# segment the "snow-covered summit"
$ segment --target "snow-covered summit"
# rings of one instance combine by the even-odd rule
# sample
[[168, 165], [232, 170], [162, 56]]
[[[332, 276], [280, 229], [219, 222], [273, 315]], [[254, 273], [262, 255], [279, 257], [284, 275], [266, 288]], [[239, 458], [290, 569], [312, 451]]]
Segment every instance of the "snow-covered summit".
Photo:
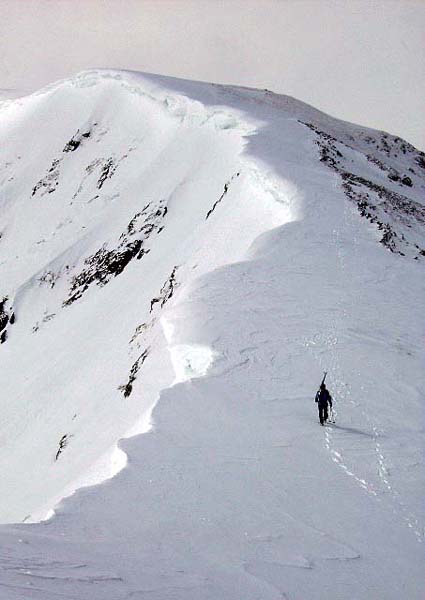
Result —
[[[0, 103], [0, 294], [1, 474], [0, 520], [4, 523], [38, 521], [56, 512], [56, 516], [42, 524], [5, 526], [0, 531], [6, 558], [0, 564], [0, 598], [103, 598], [211, 599], [262, 598], [420, 599], [424, 536], [423, 479], [424, 356], [425, 156], [400, 138], [333, 119], [298, 100], [262, 91], [118, 71], [88, 71], [21, 99]], [[314, 392], [326, 368], [338, 420], [332, 428], [318, 428]], [[57, 509], [57, 502], [83, 486], [102, 481], [103, 485], [80, 490]], [[117, 444], [120, 438], [146, 433]]]

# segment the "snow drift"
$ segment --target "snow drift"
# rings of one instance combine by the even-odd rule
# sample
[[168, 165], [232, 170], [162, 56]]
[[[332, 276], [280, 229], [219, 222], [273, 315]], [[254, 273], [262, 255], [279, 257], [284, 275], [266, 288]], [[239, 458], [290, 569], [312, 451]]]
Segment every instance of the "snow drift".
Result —
[[[0, 562], [0, 598], [43, 598], [56, 597], [192, 599], [243, 598], [420, 598], [425, 516], [423, 505], [423, 374], [425, 222], [425, 155], [399, 138], [332, 119], [301, 102], [269, 92], [112, 71], [91, 71], [58, 83], [36, 94], [0, 105], [0, 198], [1, 472], [0, 518], [3, 523], [38, 521], [57, 513], [46, 523], [1, 528], [7, 558]], [[313, 399], [323, 369], [329, 370], [329, 386], [336, 405], [337, 425], [319, 429]], [[80, 491], [57, 508], [58, 501], [82, 487], [113, 477], [108, 483]]]

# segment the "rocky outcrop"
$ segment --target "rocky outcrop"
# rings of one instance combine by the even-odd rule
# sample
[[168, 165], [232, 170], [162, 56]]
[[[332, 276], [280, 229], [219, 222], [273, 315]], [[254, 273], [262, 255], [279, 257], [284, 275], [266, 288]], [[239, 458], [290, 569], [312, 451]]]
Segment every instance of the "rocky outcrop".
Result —
[[8, 327], [14, 324], [15, 320], [15, 314], [12, 309], [8, 302], [8, 297], [4, 297], [0, 302], [0, 343], [2, 344], [6, 341], [8, 334]]
[[120, 275], [134, 258], [139, 260], [151, 250], [147, 246], [148, 239], [155, 234], [160, 234], [163, 229], [163, 220], [168, 212], [164, 199], [155, 206], [149, 203], [131, 219], [125, 231], [120, 235], [116, 248], [109, 248], [107, 242], [92, 255], [86, 258], [84, 262], [84, 267], [78, 274], [73, 276], [71, 283], [70, 294], [64, 305], [68, 306], [81, 297], [92, 284], [104, 286], [114, 277]]
[[[390, 251], [403, 256], [410, 256], [417, 260], [425, 255], [425, 250], [418, 242], [425, 234], [425, 206], [408, 196], [406, 188], [415, 188], [411, 175], [396, 170], [394, 166], [388, 162], [388, 158], [397, 159], [400, 153], [406, 155], [411, 165], [420, 164], [424, 154], [400, 138], [393, 138], [387, 134], [382, 134], [381, 138], [368, 135], [360, 135], [360, 141], [374, 148], [372, 153], [364, 152], [364, 158], [379, 171], [374, 175], [374, 169], [369, 169], [370, 176], [353, 172], [353, 162], [350, 158], [350, 153], [359, 152], [358, 147], [351, 146], [345, 141], [340, 140], [311, 123], [302, 123], [314, 131], [317, 137], [316, 143], [320, 153], [320, 160], [340, 177], [343, 191], [349, 200], [356, 204], [360, 215], [376, 226], [382, 234], [380, 241]], [[382, 183], [382, 176], [386, 177], [389, 181], [398, 185], [400, 191], [395, 191]], [[413, 165], [407, 168], [411, 174], [423, 179], [423, 175], [415, 172]]]

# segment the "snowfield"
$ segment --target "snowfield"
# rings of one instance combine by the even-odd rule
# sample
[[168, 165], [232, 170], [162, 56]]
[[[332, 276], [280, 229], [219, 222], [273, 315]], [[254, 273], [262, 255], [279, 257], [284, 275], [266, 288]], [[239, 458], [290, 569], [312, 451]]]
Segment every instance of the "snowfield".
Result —
[[[128, 72], [90, 70], [24, 98], [0, 102], [0, 471], [3, 479], [0, 500], [0, 599], [203, 600], [424, 600], [425, 476], [425, 313], [425, 155], [395, 136], [338, 121], [294, 99], [264, 91], [194, 82]], [[337, 422], [320, 428], [314, 396], [325, 369]]]

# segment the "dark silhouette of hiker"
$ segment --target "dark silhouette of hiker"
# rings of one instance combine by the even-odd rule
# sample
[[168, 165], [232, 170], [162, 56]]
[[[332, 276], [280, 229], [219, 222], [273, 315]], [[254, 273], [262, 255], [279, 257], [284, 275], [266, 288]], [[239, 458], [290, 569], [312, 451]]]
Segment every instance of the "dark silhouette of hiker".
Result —
[[332, 407], [332, 398], [329, 392], [326, 387], [325, 383], [320, 384], [320, 388], [316, 394], [315, 401], [318, 405], [320, 425], [324, 425], [328, 418], [328, 403], [331, 409]]

